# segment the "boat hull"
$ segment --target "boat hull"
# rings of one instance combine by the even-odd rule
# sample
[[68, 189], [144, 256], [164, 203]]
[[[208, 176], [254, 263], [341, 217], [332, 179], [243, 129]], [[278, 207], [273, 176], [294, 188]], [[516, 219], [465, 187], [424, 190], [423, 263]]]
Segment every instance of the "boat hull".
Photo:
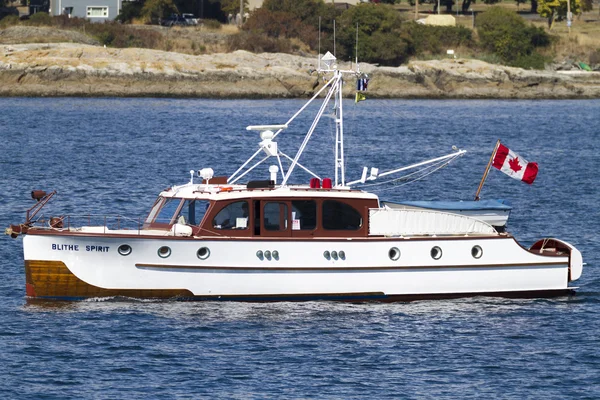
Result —
[[[335, 300], [410, 300], [428, 298], [446, 298], [478, 295], [527, 297], [565, 294], [569, 292], [569, 256], [536, 254], [521, 247], [512, 237], [504, 236], [448, 238], [422, 238], [306, 239], [245, 239], [153, 238], [99, 235], [30, 235], [24, 239], [27, 296], [40, 298], [77, 299], [118, 296], [161, 299], [274, 301], [326, 299]], [[117, 248], [124, 244], [131, 246], [132, 250], [128, 255], [120, 255]], [[158, 249], [165, 246], [171, 251], [169, 257], [161, 258]], [[201, 260], [197, 253], [200, 248], [208, 249], [209, 256]], [[437, 246], [441, 251], [441, 257], [435, 260], [431, 253]], [[473, 249], [478, 246], [482, 251], [478, 259], [473, 256]]]

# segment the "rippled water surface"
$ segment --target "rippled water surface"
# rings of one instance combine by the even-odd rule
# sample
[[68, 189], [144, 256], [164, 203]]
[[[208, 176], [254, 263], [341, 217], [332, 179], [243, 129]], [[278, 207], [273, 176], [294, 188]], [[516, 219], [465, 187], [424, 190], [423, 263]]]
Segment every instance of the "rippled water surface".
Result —
[[[576, 296], [551, 299], [517, 300], [482, 298], [389, 304], [316, 302], [263, 304], [245, 303], [185, 303], [103, 299], [75, 303], [30, 301], [25, 298], [22, 239], [0, 238], [0, 316], [0, 393], [3, 398], [71, 399], [176, 398], [532, 398], [537, 399], [600, 398], [600, 316], [599, 237], [600, 101], [433, 101], [371, 100], [345, 104], [348, 180], [358, 179], [364, 165], [379, 167], [381, 171], [448, 153], [454, 144], [469, 153], [444, 169], [414, 184], [373, 187], [383, 199], [472, 199], [497, 138], [541, 168], [537, 180], [531, 187], [491, 170], [482, 198], [507, 198], [514, 204], [509, 230], [526, 246], [543, 237], [559, 237], [579, 247], [586, 263]], [[0, 99], [0, 227], [24, 221], [24, 211], [33, 204], [28, 196], [32, 189], [58, 189], [59, 196], [48, 206], [54, 214], [121, 214], [135, 217], [144, 216], [160, 189], [189, 180], [189, 170], [212, 166], [217, 175], [229, 175], [255, 151], [259, 135], [244, 130], [247, 125], [284, 123], [304, 102], [292, 100], [235, 101], [139, 99]], [[333, 176], [333, 120], [325, 119], [300, 162], [325, 176]], [[280, 148], [292, 157], [311, 121], [302, 117], [279, 138]], [[266, 167], [256, 171], [255, 178], [267, 178]], [[299, 173], [295, 182], [307, 182], [310, 176]]]

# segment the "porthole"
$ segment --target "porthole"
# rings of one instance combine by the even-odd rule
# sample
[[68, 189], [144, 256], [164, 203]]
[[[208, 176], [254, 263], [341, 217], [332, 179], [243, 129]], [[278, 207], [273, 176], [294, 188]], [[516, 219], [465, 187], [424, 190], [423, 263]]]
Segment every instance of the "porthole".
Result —
[[337, 251], [332, 251], [331, 253], [331, 257], [335, 260], [339, 259], [338, 258], [338, 254]]
[[127, 244], [124, 244], [118, 247], [118, 253], [123, 256], [127, 256], [127, 255], [131, 254], [132, 250], [131, 246]]
[[259, 250], [256, 252], [256, 256], [261, 260], [265, 259], [264, 258], [264, 255], [262, 251], [260, 250]]
[[389, 258], [393, 261], [397, 261], [400, 258], [401, 254], [400, 250], [396, 247], [391, 247], [388, 253]]
[[483, 254], [483, 250], [482, 249], [479, 245], [474, 245], [471, 251], [472, 256], [476, 259], [477, 259], [481, 258]]
[[326, 258], [328, 261], [331, 257], [331, 255], [329, 251], [324, 251], [323, 255], [325, 259]]
[[272, 251], [272, 255], [273, 259], [278, 260], [279, 260], [279, 254], [277, 250], [273, 250], [275, 251]]
[[210, 250], [206, 247], [201, 247], [197, 252], [197, 256], [198, 258], [203, 260], [207, 259], [210, 255]]
[[167, 246], [163, 246], [159, 248], [157, 254], [158, 252], [159, 257], [164, 258], [166, 258], [170, 256], [171, 254], [171, 249]]
[[430, 253], [432, 258], [436, 260], [440, 259], [442, 256], [442, 250], [440, 247], [436, 246], [432, 248]]
[[343, 251], [339, 251], [338, 253], [339, 257], [341, 260], [345, 260], [346, 256], [345, 257], [345, 252]]
[[271, 252], [268, 250], [267, 249], [264, 253], [264, 257], [268, 259], [269, 261], [271, 258]]

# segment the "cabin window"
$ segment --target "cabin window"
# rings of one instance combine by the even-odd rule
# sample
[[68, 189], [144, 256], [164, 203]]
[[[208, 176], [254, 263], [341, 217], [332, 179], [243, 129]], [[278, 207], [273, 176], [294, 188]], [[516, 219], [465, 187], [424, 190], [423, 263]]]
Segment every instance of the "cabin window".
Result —
[[265, 204], [263, 211], [263, 223], [266, 230], [271, 231], [277, 231], [286, 230], [288, 225], [288, 207], [286, 203], [278, 202], [269, 202]]
[[182, 200], [175, 198], [170, 198], [165, 201], [162, 206], [154, 222], [168, 224], [172, 221], [176, 211], [177, 211]]
[[108, 13], [109, 11], [107, 6], [88, 6], [87, 9], [87, 17], [98, 18], [98, 17], [102, 18], [106, 18], [108, 17]]
[[362, 218], [360, 213], [354, 208], [348, 204], [333, 200], [325, 200], [323, 203], [323, 214], [322, 221], [324, 229], [333, 230], [357, 230], [361, 228], [362, 224]]
[[317, 209], [316, 202], [312, 200], [292, 200], [292, 230], [312, 230], [316, 228], [317, 216]]
[[208, 209], [209, 203], [207, 200], [186, 200], [177, 217], [177, 221], [185, 224], [194, 225], [199, 225], [201, 222], [207, 209]]
[[215, 217], [213, 221], [213, 227], [217, 229], [248, 229], [248, 201], [239, 201], [237, 202], [231, 203], [224, 207]]

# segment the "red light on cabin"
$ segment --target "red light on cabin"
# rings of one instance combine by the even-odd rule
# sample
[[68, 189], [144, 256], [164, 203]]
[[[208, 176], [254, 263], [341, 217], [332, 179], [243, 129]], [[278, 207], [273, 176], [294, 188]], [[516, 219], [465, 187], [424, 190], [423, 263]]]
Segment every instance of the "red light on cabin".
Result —
[[324, 178], [323, 181], [323, 186], [322, 184], [323, 189], [331, 189], [332, 187], [332, 182], [330, 178]]
[[311, 178], [309, 184], [310, 188], [315, 189], [319, 189], [321, 186], [321, 181], [317, 178]]

